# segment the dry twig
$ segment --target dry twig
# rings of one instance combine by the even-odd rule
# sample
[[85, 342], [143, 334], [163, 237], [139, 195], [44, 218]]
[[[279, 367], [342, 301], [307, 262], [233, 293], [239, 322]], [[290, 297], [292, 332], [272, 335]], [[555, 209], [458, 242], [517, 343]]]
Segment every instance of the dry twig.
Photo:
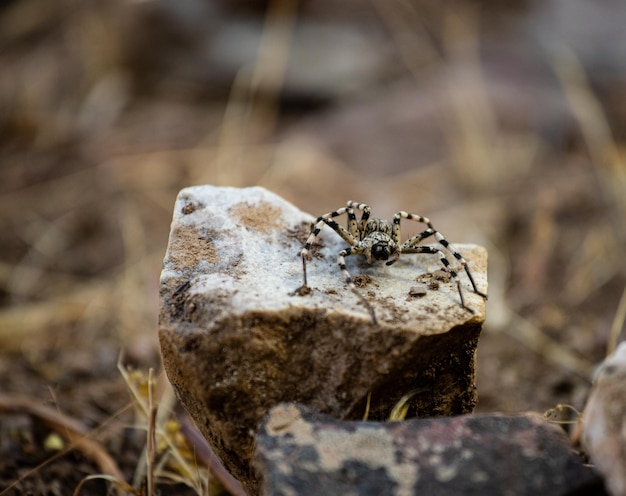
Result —
[[[0, 392], [0, 410], [11, 412], [24, 412], [39, 418], [48, 426], [67, 439], [71, 446], [47, 460], [44, 464], [74, 449], [78, 450], [87, 458], [95, 462], [102, 472], [111, 478], [123, 480], [123, 475], [117, 464], [100, 443], [90, 437], [93, 433], [89, 432], [81, 422], [50, 407], [41, 404], [26, 396], [2, 394]], [[0, 495], [4, 494], [18, 483], [19, 479], [11, 486], [5, 489]], [[23, 478], [38, 470], [41, 465], [28, 472]]]

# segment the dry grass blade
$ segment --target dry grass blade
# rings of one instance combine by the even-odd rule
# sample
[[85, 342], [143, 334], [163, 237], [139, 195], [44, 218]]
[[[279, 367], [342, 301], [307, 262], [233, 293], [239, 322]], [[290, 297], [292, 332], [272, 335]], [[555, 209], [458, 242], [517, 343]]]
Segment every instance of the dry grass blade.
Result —
[[573, 113], [579, 124], [593, 164], [596, 168], [600, 184], [605, 198], [610, 200], [616, 208], [611, 211], [611, 218], [616, 235], [622, 244], [626, 243], [626, 230], [624, 230], [623, 216], [626, 212], [626, 165], [618, 151], [612, 130], [600, 103], [591, 88], [582, 66], [574, 54], [567, 47], [559, 46], [558, 57], [555, 57], [553, 66], [560, 81]]
[[180, 423], [181, 427], [181, 431], [193, 449], [197, 457], [210, 471], [214, 478], [218, 480], [225, 489], [233, 496], [248, 496], [244, 490], [239, 481], [232, 476], [223, 466], [203, 436], [187, 417], [183, 417]]
[[[158, 481], [167, 481], [184, 484], [190, 487], [200, 495], [207, 494], [206, 479], [196, 461], [196, 456], [180, 434], [182, 427], [175, 421], [170, 418], [172, 410], [168, 407], [172, 393], [171, 389], [166, 389], [162, 394], [154, 395], [154, 382], [151, 369], [147, 378], [140, 371], [130, 372], [122, 366], [122, 356], [118, 362], [118, 368], [125, 381], [132, 396], [137, 417], [136, 424], [139, 429], [145, 429], [147, 433], [147, 440], [142, 457], [137, 466], [132, 485], [137, 489], [146, 480], [148, 495], [155, 494], [155, 486]], [[161, 404], [157, 403], [157, 397]]]
[[[116, 486], [120, 495], [129, 493], [138, 496], [143, 496], [143, 494], [139, 491], [134, 488], [123, 479], [111, 476], [103, 475], [92, 475], [84, 478], [76, 488], [73, 493], [74, 496], [78, 496], [80, 493], [80, 491], [85, 483], [91, 480], [105, 480]], [[121, 492], [125, 490], [125, 493]]]
[[362, 419], [363, 421], [367, 421], [368, 420], [371, 403], [371, 392], [368, 392], [367, 398], [365, 411]]
[[[263, 32], [259, 47], [257, 59], [252, 67], [243, 67], [234, 79], [222, 123], [218, 146], [212, 167], [211, 182], [218, 184], [242, 185], [256, 183], [251, 177], [252, 170], [248, 165], [250, 161], [248, 154], [253, 156], [261, 176], [273, 156], [273, 146], [266, 147], [262, 144], [275, 130], [279, 114], [279, 106], [277, 102], [286, 74], [294, 29], [297, 16], [298, 0], [274, 0], [269, 3]], [[197, 177], [196, 182], [207, 182], [206, 178]], [[206, 168], [203, 164], [203, 174], [206, 174]]]
[[401, 398], [394, 406], [391, 412], [388, 421], [401, 421], [405, 419], [410, 405], [409, 402], [414, 396], [420, 393], [429, 390], [426, 388], [419, 388], [410, 391]]
[[154, 464], [156, 456], [156, 418], [158, 409], [153, 400], [152, 386], [153, 382], [153, 369], [149, 368], [148, 387], [148, 395], [149, 417], [148, 421], [147, 452], [147, 474], [148, 486], [147, 488], [148, 496], [152, 496], [154, 493]]

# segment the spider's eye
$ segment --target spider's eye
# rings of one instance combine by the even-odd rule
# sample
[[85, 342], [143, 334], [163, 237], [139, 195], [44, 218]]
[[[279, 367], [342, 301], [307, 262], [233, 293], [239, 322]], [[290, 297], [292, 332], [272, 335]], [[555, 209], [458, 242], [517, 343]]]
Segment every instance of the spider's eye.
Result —
[[371, 251], [372, 253], [372, 257], [377, 260], [387, 260], [391, 254], [391, 250], [389, 246], [385, 244], [374, 244]]

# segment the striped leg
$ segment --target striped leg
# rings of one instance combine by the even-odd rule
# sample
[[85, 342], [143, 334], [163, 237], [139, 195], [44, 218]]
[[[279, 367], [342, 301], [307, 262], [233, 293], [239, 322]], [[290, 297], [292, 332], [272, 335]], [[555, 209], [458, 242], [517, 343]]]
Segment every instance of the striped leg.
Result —
[[439, 257], [441, 262], [445, 269], [451, 276], [456, 283], [460, 299], [461, 306], [473, 314], [474, 310], [465, 305], [460, 279], [456, 271], [451, 266], [449, 261], [446, 257], [442, 250], [436, 247], [425, 245], [410, 247], [402, 251], [402, 253], [410, 254], [415, 253], [437, 254]]
[[344, 278], [344, 282], [348, 285], [351, 290], [361, 301], [371, 315], [373, 323], [377, 324], [376, 316], [373, 308], [370, 304], [355, 286], [351, 276], [348, 271], [345, 264], [345, 257], [356, 254], [361, 254], [363, 250], [362, 248], [354, 248], [350, 247], [341, 251], [338, 256], [338, 264]]
[[411, 246], [419, 241], [413, 241], [415, 237], [421, 236], [420, 240], [432, 235], [436, 233], [436, 230], [428, 218], [413, 214], [408, 213], [404, 211], [400, 211], [395, 214], [393, 220], [393, 232], [392, 237], [399, 246], [401, 242], [401, 232], [400, 227], [401, 219], [403, 218], [428, 225], [428, 229], [404, 243], [405, 246], [410, 242]]
[[[347, 206], [326, 214], [317, 218], [312, 225], [311, 233], [308, 238], [300, 254], [302, 258], [303, 270], [303, 287], [307, 287], [306, 260], [311, 260], [310, 250], [312, 245], [318, 237], [323, 225], [326, 224], [344, 239], [349, 245], [353, 246], [358, 243], [359, 237], [357, 230], [357, 226], [356, 217], [352, 208]], [[348, 231], [332, 219], [341, 215], [348, 212]]]
[[[365, 235], [365, 228], [366, 224], [369, 219], [371, 212], [371, 207], [366, 204], [353, 201], [348, 201], [347, 206], [349, 210], [349, 218], [352, 211], [352, 218], [354, 222], [355, 227], [354, 231], [350, 230], [351, 234], [352, 234], [360, 240], [362, 240]], [[357, 208], [363, 212], [360, 221], [356, 224], [356, 218], [354, 214], [353, 208]], [[350, 218], [349, 220], [349, 227], [350, 225]]]
[[487, 294], [484, 293], [478, 290], [475, 282], [468, 265], [462, 256], [455, 247], [446, 240], [441, 233], [435, 231], [435, 237], [440, 244], [450, 251], [453, 255], [462, 265], [469, 279], [472, 286], [474, 292], [487, 300]]
[[469, 279], [475, 293], [486, 299], [488, 295], [478, 290], [473, 277], [467, 263], [455, 247], [444, 238], [442, 234], [435, 229], [428, 218], [401, 211], [394, 215], [393, 223], [394, 225], [394, 234], [399, 241], [400, 235], [400, 222], [402, 218], [426, 224], [429, 229], [409, 239], [400, 246], [400, 253], [411, 253], [408, 249], [412, 248], [425, 238], [434, 235], [437, 241], [453, 255], [462, 265]]

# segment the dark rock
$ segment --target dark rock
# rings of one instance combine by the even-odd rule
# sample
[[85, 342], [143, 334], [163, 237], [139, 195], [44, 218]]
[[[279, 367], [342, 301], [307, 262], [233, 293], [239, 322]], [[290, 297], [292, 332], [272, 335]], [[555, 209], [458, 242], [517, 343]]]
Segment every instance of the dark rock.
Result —
[[300, 496], [327, 495], [391, 496], [410, 495], [543, 495], [604, 494], [601, 481], [593, 470], [584, 464], [571, 447], [569, 440], [561, 428], [549, 423], [537, 414], [503, 415], [499, 414], [467, 415], [446, 418], [414, 419], [402, 422], [346, 422], [313, 412], [305, 407], [293, 404], [282, 404], [272, 409], [262, 424], [257, 440], [255, 460], [262, 477], [262, 494], [269, 496], [296, 494]]

